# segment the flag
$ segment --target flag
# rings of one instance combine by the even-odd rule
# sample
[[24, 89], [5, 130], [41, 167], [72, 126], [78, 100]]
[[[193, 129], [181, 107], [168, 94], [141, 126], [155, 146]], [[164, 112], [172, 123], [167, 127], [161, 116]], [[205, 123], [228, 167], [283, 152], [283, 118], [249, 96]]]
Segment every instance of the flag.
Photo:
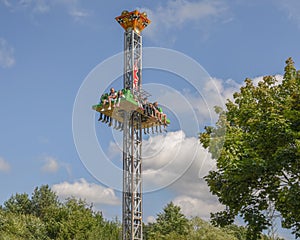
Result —
[[138, 90], [139, 82], [139, 70], [137, 65], [137, 61], [136, 61], [133, 68], [133, 89], [134, 89]]

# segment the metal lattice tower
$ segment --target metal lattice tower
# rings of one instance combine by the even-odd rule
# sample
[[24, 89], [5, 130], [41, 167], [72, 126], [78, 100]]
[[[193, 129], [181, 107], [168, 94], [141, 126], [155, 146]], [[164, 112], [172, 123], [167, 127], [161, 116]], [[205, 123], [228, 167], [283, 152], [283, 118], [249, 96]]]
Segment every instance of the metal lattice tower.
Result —
[[[142, 225], [142, 219], [143, 215], [142, 206], [142, 126], [142, 115], [139, 111], [133, 110], [123, 112], [123, 194], [122, 227], [122, 232], [123, 240], [143, 240]], [[124, 38], [124, 89], [130, 90], [137, 99], [141, 97], [142, 73], [142, 39], [141, 32], [150, 22], [145, 13], [141, 13], [136, 10], [131, 12], [123, 11], [121, 16], [115, 18], [121, 26], [125, 29]]]
[[[106, 122], [111, 127], [113, 118], [115, 122], [115, 129], [123, 131], [123, 189], [122, 222], [122, 240], [143, 240], [142, 220], [143, 216], [142, 203], [142, 130], [148, 134], [150, 129], [162, 132], [161, 126], [166, 127], [170, 122], [166, 115], [155, 113], [149, 111], [150, 104], [147, 99], [151, 95], [142, 89], [142, 39], [141, 32], [150, 22], [145, 13], [135, 10], [131, 12], [123, 11], [120, 17], [116, 17], [117, 22], [125, 29], [124, 38], [124, 62], [123, 89], [119, 91], [124, 94], [124, 97], [116, 106], [111, 106], [111, 99], [108, 94], [102, 94], [100, 103], [91, 107], [95, 110], [100, 113], [98, 121]], [[106, 105], [108, 100], [109, 106]]]

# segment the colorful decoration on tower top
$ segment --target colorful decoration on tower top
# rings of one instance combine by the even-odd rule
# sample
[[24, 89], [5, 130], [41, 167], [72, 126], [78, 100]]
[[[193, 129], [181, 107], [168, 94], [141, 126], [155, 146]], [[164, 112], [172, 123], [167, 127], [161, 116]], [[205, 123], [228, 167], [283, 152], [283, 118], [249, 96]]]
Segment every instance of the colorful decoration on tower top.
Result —
[[135, 10], [131, 12], [124, 10], [121, 15], [115, 18], [120, 25], [126, 30], [124, 31], [129, 31], [133, 30], [139, 33], [152, 22], [147, 18], [147, 16], [146, 12], [141, 13], [137, 10]]

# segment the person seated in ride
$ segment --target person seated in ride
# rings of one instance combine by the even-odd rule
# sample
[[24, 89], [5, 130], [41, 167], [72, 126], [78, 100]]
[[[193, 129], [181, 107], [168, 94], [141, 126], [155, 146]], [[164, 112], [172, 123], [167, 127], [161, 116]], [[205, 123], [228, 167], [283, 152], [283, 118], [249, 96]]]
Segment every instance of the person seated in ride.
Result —
[[161, 115], [159, 110], [158, 103], [156, 102], [153, 103], [153, 108], [155, 117], [157, 117], [161, 123], [162, 118], [161, 120]]
[[152, 111], [149, 105], [147, 98], [146, 97], [142, 99], [142, 106], [144, 110], [144, 114], [148, 116], [151, 116], [152, 115]]
[[167, 125], [167, 117], [165, 113], [164, 114], [161, 107], [159, 107], [159, 109], [161, 117], [162, 120], [164, 125]]
[[149, 114], [149, 116], [156, 117], [155, 113], [155, 109], [152, 103], [148, 103], [149, 111], [150, 116]]
[[[100, 99], [100, 103], [99, 103], [102, 107], [103, 108], [105, 103], [104, 103], [108, 96], [108, 93], [103, 93], [105, 94], [102, 94]], [[99, 118], [98, 121], [102, 120], [103, 116], [104, 115], [100, 112]]]
[[159, 119], [161, 123], [163, 119], [163, 123], [166, 125], [167, 124], [166, 119], [167, 121], [166, 114], [163, 113], [162, 108], [159, 107], [157, 102], [154, 102], [153, 105], [156, 112], [156, 115]]
[[117, 96], [117, 100], [116, 107], [119, 107], [120, 105], [121, 100], [122, 98], [125, 99], [125, 95], [124, 95], [122, 90], [119, 90]]
[[111, 87], [110, 92], [107, 99], [104, 100], [103, 107], [101, 110], [102, 111], [104, 111], [104, 106], [108, 100], [109, 106], [107, 110], [111, 110], [111, 105], [113, 101], [114, 103], [117, 97], [117, 93], [113, 87], [112, 89]]

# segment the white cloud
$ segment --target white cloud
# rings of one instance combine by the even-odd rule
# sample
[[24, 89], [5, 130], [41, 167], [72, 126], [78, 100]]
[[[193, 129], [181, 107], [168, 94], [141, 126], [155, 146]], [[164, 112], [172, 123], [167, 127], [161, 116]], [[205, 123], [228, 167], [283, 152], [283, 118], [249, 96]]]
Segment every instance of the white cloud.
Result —
[[182, 212], [185, 216], [190, 217], [199, 216], [203, 219], [204, 219], [208, 220], [210, 217], [210, 213], [213, 212], [220, 211], [224, 209], [224, 207], [216, 201], [212, 201], [208, 202], [203, 200], [199, 198], [193, 198], [188, 196], [184, 196], [183, 195], [176, 197], [173, 201], [174, 205], [180, 206]]
[[169, 0], [165, 6], [160, 6], [154, 10], [143, 8], [140, 9], [140, 11], [145, 11], [148, 15], [150, 20], [152, 21], [151, 26], [146, 32], [144, 33], [154, 39], [158, 37], [158, 33], [167, 31], [171, 29], [177, 29], [182, 27], [186, 24], [191, 24], [195, 25], [200, 26], [199, 22], [203, 25], [203, 21], [208, 20], [212, 22], [223, 18], [227, 11], [227, 8], [223, 1], [216, 0], [210, 1], [206, 0], [202, 1], [197, 1], [177, 0], [173, 1]]
[[154, 223], [156, 220], [157, 219], [153, 216], [148, 216], [146, 219], [146, 223]]
[[[169, 175], [178, 173], [178, 168], [184, 167], [179, 163], [186, 163], [194, 156], [191, 149], [199, 148], [190, 166], [182, 176], [169, 187], [172, 190], [178, 195], [173, 201], [177, 205], [181, 207], [183, 213], [187, 216], [199, 216], [205, 219], [209, 218], [211, 212], [219, 211], [223, 209], [222, 205], [218, 203], [217, 198], [210, 193], [207, 184], [203, 178], [211, 170], [215, 169], [215, 162], [203, 147], [199, 144], [199, 140], [195, 138], [189, 138], [185, 137], [181, 138], [182, 143], [181, 144], [180, 153], [173, 155], [178, 148], [178, 145], [168, 145], [169, 142], [178, 142], [178, 137], [173, 136], [165, 141], [165, 142], [160, 139], [152, 139], [151, 147], [159, 146], [159, 143], [166, 143], [164, 144], [161, 151], [158, 147], [151, 151], [158, 152], [158, 157], [151, 159], [151, 165], [153, 162], [153, 166], [157, 166], [156, 162], [162, 163], [172, 161], [174, 157], [177, 158], [178, 164], [166, 169], [162, 175], [161, 173], [162, 178]], [[211, 94], [206, 94], [206, 96], [210, 96], [207, 101], [214, 103], [216, 97], [224, 97], [224, 103], [227, 98], [232, 99], [232, 94], [240, 89], [241, 85], [231, 80], [223, 81], [219, 79], [213, 79], [213, 82], [207, 82], [207, 84], [203, 90]], [[264, 78], [262, 77], [252, 78], [255, 85]], [[275, 75], [275, 77], [279, 83], [282, 82], [283, 76], [279, 75]], [[169, 152], [169, 156], [163, 156], [161, 153], [162, 151]], [[197, 105], [201, 104], [199, 99], [194, 99]], [[151, 181], [160, 181], [159, 177]], [[200, 114], [205, 116], [205, 112], [200, 112]]]
[[46, 173], [55, 173], [59, 171], [60, 169], [64, 169], [70, 178], [72, 175], [72, 169], [70, 164], [68, 163], [59, 161], [55, 158], [51, 156], [45, 156], [47, 157], [43, 157], [42, 161], [44, 162], [43, 166], [41, 168], [42, 171]]
[[86, 17], [90, 14], [86, 11], [77, 9], [72, 9], [69, 13], [70, 15], [76, 18], [81, 18]]
[[4, 158], [0, 157], [0, 171], [4, 172], [8, 172], [10, 169], [11, 168], [9, 164]]
[[212, 17], [216, 17], [224, 11], [224, 5], [219, 1], [199, 1], [195, 2], [183, 0], [176, 0], [174, 1], [169, 1], [166, 8], [160, 8], [159, 11], [164, 14], [166, 22], [170, 27], [175, 25], [184, 23], [190, 21], [198, 20], [202, 18]]
[[[211, 194], [207, 185], [203, 177], [207, 175], [209, 171], [215, 169], [215, 161], [211, 159], [210, 154], [201, 145], [198, 138], [187, 136], [184, 129], [174, 132], [169, 132], [163, 135], [150, 136], [148, 140], [143, 140], [143, 177], [144, 191], [149, 192], [160, 189], [167, 188], [177, 196], [172, 200], [181, 207], [183, 212], [188, 216], [199, 216], [203, 218], [209, 218], [210, 212], [220, 211], [222, 207], [218, 202], [216, 197]], [[209, 120], [210, 116], [207, 105], [209, 102], [210, 108], [215, 105], [220, 105], [220, 102], [226, 103], [226, 99], [232, 99], [232, 93], [239, 91], [242, 84], [237, 83], [231, 79], [225, 80], [213, 78], [211, 80], [204, 83], [202, 87], [202, 96], [205, 96], [205, 102], [201, 97], [186, 91], [179, 94], [173, 91], [163, 93], [159, 102], [162, 102], [180, 116], [184, 115], [191, 119], [191, 111], [197, 112], [197, 117], [201, 120], [199, 124], [202, 124]], [[262, 77], [252, 79], [255, 82], [262, 79]], [[110, 149], [120, 152], [119, 148], [115, 147]], [[280, 80], [283, 77], [279, 75], [275, 77]], [[191, 123], [187, 127], [192, 128]], [[193, 136], [198, 133], [195, 130]], [[149, 218], [149, 222], [153, 221]]]
[[143, 163], [144, 169], [143, 174], [144, 180], [144, 189], [160, 189], [167, 187], [178, 196], [172, 201], [182, 207], [183, 212], [188, 216], [199, 216], [204, 218], [208, 218], [210, 212], [214, 212], [220, 210], [221, 208], [215, 197], [211, 195], [206, 183], [203, 179], [203, 176], [207, 175], [209, 171], [215, 168], [215, 163], [210, 157], [207, 151], [202, 147], [197, 138], [193, 137], [186, 137], [182, 131], [172, 132], [165, 135], [161, 135], [153, 137], [148, 140], [143, 142], [144, 147], [143, 156]]
[[[201, 145], [198, 138], [194, 137], [186, 137], [183, 131], [179, 131], [175, 132], [170, 132], [165, 135], [154, 136], [143, 142], [143, 161], [145, 184], [156, 184], [159, 186], [163, 186], [168, 183], [175, 184], [175, 181], [179, 179], [186, 182], [191, 181], [192, 183], [199, 182], [206, 173], [215, 167], [215, 162], [211, 160], [210, 155]], [[154, 176], [159, 174], [164, 175], [164, 178], [157, 178]], [[185, 193], [190, 190], [185, 188], [183, 189]], [[187, 186], [191, 185], [193, 184], [188, 184]]]
[[56, 192], [60, 198], [74, 197], [85, 200], [89, 203], [100, 204], [115, 205], [119, 205], [121, 201], [117, 198], [113, 189], [103, 187], [99, 185], [92, 183], [88, 183], [85, 179], [81, 179], [78, 181], [73, 183], [65, 182], [53, 185], [52, 190]]
[[[190, 133], [196, 134], [199, 130], [199, 126], [203, 127], [205, 125], [210, 124], [214, 124], [217, 119], [214, 109], [215, 106], [225, 107], [226, 100], [231, 99], [233, 93], [239, 90], [240, 86], [241, 85], [230, 79], [226, 80], [214, 78], [210, 78], [201, 82], [200, 92], [195, 92], [194, 90], [184, 89], [179, 92], [171, 89], [166, 89], [165, 91], [158, 100], [159, 102], [164, 103], [164, 107], [172, 110], [177, 116], [182, 128], [186, 134], [190, 135]], [[154, 89], [150, 89], [149, 92], [155, 92]]]
[[54, 173], [58, 171], [59, 169], [59, 165], [56, 159], [52, 157], [45, 157], [44, 162], [45, 160], [45, 163], [42, 168], [42, 171], [50, 173]]
[[284, 78], [284, 76], [282, 75], [276, 74], [275, 77], [279, 84], [280, 83], [281, 84]]
[[188, 86], [183, 89], [175, 89], [175, 87], [169, 87], [165, 85], [155, 84], [145, 86], [145, 90], [155, 94], [154, 98], [160, 103], [163, 109], [169, 109], [169, 114], [173, 114], [172, 119], [173, 122], [178, 122], [179, 128], [184, 131], [187, 136], [194, 136], [206, 125], [211, 125], [216, 123], [217, 119], [214, 108], [216, 105], [224, 108], [226, 100], [232, 98], [232, 94], [238, 90], [240, 86], [231, 79], [225, 80], [204, 76], [206, 77], [200, 77], [199, 83], [196, 89]]
[[[201, 92], [198, 94], [193, 94], [192, 92], [188, 91], [182, 93], [182, 96], [189, 102], [191, 107], [187, 108], [184, 104], [184, 102], [177, 97], [175, 99], [174, 97], [164, 98], [164, 101], [167, 102], [171, 100], [173, 103], [175, 100], [174, 109], [180, 108], [183, 111], [178, 111], [182, 114], [187, 115], [192, 111], [195, 112], [198, 120], [199, 124], [206, 124], [210, 122], [210, 124], [215, 124], [215, 120], [218, 118], [214, 111], [214, 106], [219, 106], [225, 109], [225, 104], [228, 99], [233, 100], [233, 95], [235, 92], [239, 92], [244, 82], [239, 83], [231, 79], [220, 79], [211, 77], [211, 78], [203, 82], [201, 88]], [[256, 86], [260, 80], [262, 80], [264, 76], [251, 78]], [[275, 75], [275, 77], [280, 84], [283, 79], [283, 75]], [[188, 117], [191, 118], [191, 116]]]
[[235, 86], [231, 85], [233, 83], [215, 78], [211, 78], [210, 81], [206, 81], [202, 89], [202, 93], [200, 94], [204, 97], [194, 97], [191, 95], [186, 97], [189, 101], [194, 103], [193, 105], [198, 117], [201, 121], [201, 123], [211, 121], [209, 120], [215, 121], [216, 115], [214, 111], [214, 107], [217, 106], [224, 107], [226, 100], [231, 94], [235, 90]]
[[14, 53], [14, 49], [5, 39], [1, 38], [0, 39], [0, 67], [7, 68], [12, 67], [15, 63]]
[[72, 17], [77, 21], [79, 21], [87, 17], [91, 14], [89, 10], [83, 9], [80, 5], [80, 0], [54, 0], [54, 5], [63, 7], [64, 8], [65, 8], [69, 15]]
[[[253, 82], [256, 87], [258, 84], [258, 82], [262, 81], [264, 77], [265, 76], [258, 76], [260, 77], [256, 77], [252, 79]], [[283, 80], [283, 76], [278, 74], [274, 76], [277, 81], [277, 84], [281, 84]]]

